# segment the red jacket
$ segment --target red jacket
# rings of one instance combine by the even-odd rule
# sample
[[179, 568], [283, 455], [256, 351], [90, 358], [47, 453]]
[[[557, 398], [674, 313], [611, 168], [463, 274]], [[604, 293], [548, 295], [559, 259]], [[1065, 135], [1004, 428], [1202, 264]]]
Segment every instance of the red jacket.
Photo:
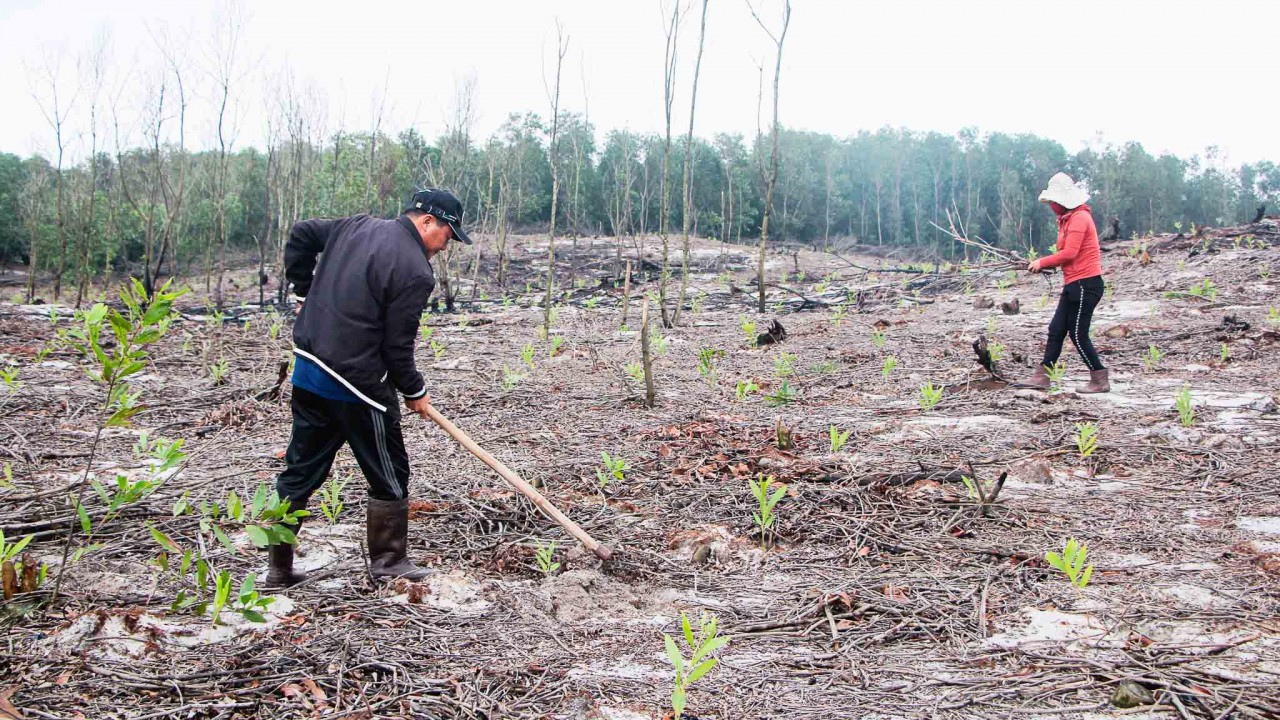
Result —
[[1042, 269], [1062, 266], [1064, 285], [1083, 279], [1102, 275], [1100, 248], [1095, 224], [1088, 205], [1081, 205], [1059, 216], [1059, 232], [1056, 253], [1041, 260]]

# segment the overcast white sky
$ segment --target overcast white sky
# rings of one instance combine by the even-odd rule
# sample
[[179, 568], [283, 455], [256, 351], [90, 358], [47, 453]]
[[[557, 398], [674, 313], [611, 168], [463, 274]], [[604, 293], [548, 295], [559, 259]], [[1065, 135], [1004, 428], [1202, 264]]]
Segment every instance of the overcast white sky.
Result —
[[[1230, 164], [1280, 158], [1274, 94], [1280, 62], [1274, 34], [1280, 25], [1280, 3], [1273, 0], [1094, 0], [1060, 1], [793, 0], [792, 26], [784, 49], [780, 115], [785, 126], [841, 135], [888, 126], [953, 133], [963, 127], [1048, 136], [1075, 152], [1089, 142], [1138, 140], [1152, 153], [1171, 151], [1187, 157], [1217, 144]], [[476, 77], [477, 136], [486, 137], [512, 110], [546, 113], [557, 18], [570, 38], [562, 106], [588, 113], [598, 129], [661, 130], [663, 38], [660, 0], [475, 0], [428, 2], [259, 0], [242, 6], [247, 17], [241, 57], [244, 77], [236, 89], [239, 146], [263, 143], [272, 79], [288, 67], [298, 83], [315, 87], [326, 102], [328, 128], [371, 128], [371, 110], [385, 82], [389, 87], [385, 128], [396, 131], [411, 125], [433, 138], [443, 126], [458, 81]], [[189, 118], [189, 142], [207, 146], [213, 135], [207, 52], [222, 0], [0, 0], [0, 151], [50, 153], [53, 137], [31, 93], [40, 92], [43, 58], [61, 55], [67, 87], [76, 84], [76, 57], [85, 55], [97, 34], [109, 36], [110, 88], [123, 87], [122, 113], [137, 114], [129, 99], [142, 91], [157, 59], [152, 33], [163, 26], [186, 41], [188, 81], [200, 87]], [[772, 72], [772, 44], [752, 19], [744, 0], [711, 0], [695, 130], [702, 137], [721, 131], [753, 133], [756, 126], [758, 62]], [[675, 126], [687, 124], [689, 82], [697, 35], [697, 6], [683, 29]], [[78, 155], [87, 143], [86, 96], [79, 95], [71, 124]], [[776, 27], [782, 0], [753, 0]]]

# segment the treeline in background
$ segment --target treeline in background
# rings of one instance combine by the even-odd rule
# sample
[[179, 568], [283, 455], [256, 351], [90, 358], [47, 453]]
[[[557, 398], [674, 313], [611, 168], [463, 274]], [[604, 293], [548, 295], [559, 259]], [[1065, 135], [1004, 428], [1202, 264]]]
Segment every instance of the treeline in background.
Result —
[[[451, 187], [463, 200], [478, 250], [501, 266], [509, 234], [545, 230], [552, 218], [552, 161], [559, 171], [559, 235], [647, 236], [661, 229], [664, 136], [616, 129], [600, 133], [579, 113], [561, 113], [554, 158], [548, 151], [549, 123], [536, 113], [514, 114], [488, 139], [473, 138], [465, 115], [434, 140], [410, 130], [399, 133], [324, 131], [300, 103], [282, 102], [268, 130], [266, 146], [235, 149], [219, 135], [214, 150], [192, 151], [175, 129], [182, 114], [170, 106], [144, 112], [131, 145], [114, 148], [109, 123], [79, 143], [93, 149], [77, 162], [0, 153], [0, 263], [19, 265], [52, 281], [56, 297], [75, 292], [77, 302], [97, 278], [129, 273], [153, 283], [160, 276], [203, 277], [204, 288], [220, 303], [228, 257], [259, 257], [268, 295], [285, 293], [278, 269], [289, 226], [299, 218], [367, 213], [394, 216], [417, 187]], [[1176, 224], [1222, 225], [1249, 220], [1259, 205], [1280, 203], [1280, 167], [1269, 161], [1229, 168], [1211, 147], [1203, 157], [1153, 156], [1136, 142], [1069, 153], [1057, 142], [1032, 135], [985, 134], [969, 129], [955, 136], [890, 129], [841, 137], [782, 128], [780, 135], [781, 161], [770, 228], [770, 244], [907, 246], [948, 258], [964, 252], [941, 227], [950, 211], [968, 233], [1003, 247], [1045, 250], [1055, 241], [1056, 224], [1035, 199], [1051, 175], [1062, 170], [1088, 183], [1099, 228], [1118, 218], [1122, 236], [1172, 230]], [[769, 138], [719, 134], [710, 139], [673, 137], [668, 164], [670, 228], [683, 227], [683, 157], [690, 151], [694, 234], [735, 242], [756, 242], [762, 215]], [[59, 149], [74, 129], [55, 126]]]

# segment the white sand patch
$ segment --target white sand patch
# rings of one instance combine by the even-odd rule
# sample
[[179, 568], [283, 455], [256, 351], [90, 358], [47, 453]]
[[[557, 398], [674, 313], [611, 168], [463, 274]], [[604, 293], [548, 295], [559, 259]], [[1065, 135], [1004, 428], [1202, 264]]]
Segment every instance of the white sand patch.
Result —
[[1252, 532], [1271, 535], [1280, 535], [1280, 517], [1256, 516], [1245, 516], [1237, 519], [1236, 524], [1238, 528]]
[[1109, 630], [1101, 620], [1090, 615], [1032, 608], [1024, 608], [1016, 621], [1005, 631], [989, 638], [984, 642], [988, 646], [1006, 649], [1057, 644], [1076, 644], [1088, 647], [1121, 647], [1125, 640], [1125, 632], [1121, 630]]

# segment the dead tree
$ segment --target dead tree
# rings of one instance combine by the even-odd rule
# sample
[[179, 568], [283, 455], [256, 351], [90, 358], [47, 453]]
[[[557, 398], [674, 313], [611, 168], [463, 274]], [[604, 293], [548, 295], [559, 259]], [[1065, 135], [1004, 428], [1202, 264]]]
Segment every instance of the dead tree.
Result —
[[783, 44], [789, 25], [791, 14], [790, 0], [784, 0], [784, 10], [781, 31], [776, 36], [770, 31], [753, 6], [748, 2], [753, 17], [774, 43], [776, 48], [775, 73], [773, 85], [773, 110], [772, 143], [769, 172], [766, 178], [766, 185], [758, 260], [758, 312], [766, 312], [765, 258], [769, 229], [770, 214], [777, 182], [779, 162], [779, 129], [778, 120], [779, 90]]
[[543, 336], [549, 338], [551, 329], [553, 290], [555, 275], [555, 238], [558, 209], [559, 179], [557, 156], [557, 146], [559, 123], [559, 108], [561, 69], [568, 47], [568, 38], [564, 36], [562, 28], [557, 21], [557, 56], [554, 89], [550, 94], [552, 118], [552, 124], [549, 141], [548, 156], [550, 161], [552, 178], [552, 199], [549, 229], [548, 262], [544, 303], [544, 315]]
[[703, 0], [698, 48], [691, 89], [689, 126], [685, 142], [685, 154], [683, 166], [683, 212], [682, 274], [678, 299], [672, 315], [672, 325], [676, 324], [686, 298], [689, 272], [690, 242], [690, 232], [695, 211], [693, 205], [692, 166], [694, 118], [696, 107], [698, 80], [705, 41], [708, 0]]
[[[56, 190], [56, 210], [55, 221], [58, 232], [59, 254], [54, 282], [54, 302], [60, 298], [62, 279], [66, 269], [66, 218], [64, 208], [64, 188], [63, 165], [66, 143], [65, 131], [67, 119], [76, 101], [79, 88], [64, 102], [65, 95], [61, 86], [61, 56], [46, 55], [40, 70], [41, 78], [47, 85], [48, 96], [44, 97], [33, 91], [33, 96], [46, 121], [54, 132], [57, 154], [54, 179]], [[28, 284], [28, 296], [33, 294], [34, 272], [31, 272]]]
[[662, 161], [660, 225], [660, 235], [662, 247], [662, 257], [659, 281], [659, 294], [660, 316], [664, 327], [670, 327], [672, 323], [667, 307], [667, 290], [670, 272], [669, 259], [669, 237], [670, 203], [669, 171], [671, 148], [672, 105], [675, 91], [675, 74], [677, 63], [678, 35], [681, 21], [681, 11], [680, 0], [675, 0], [672, 7], [670, 23], [663, 26], [666, 40], [664, 59], [664, 100], [665, 134]]
[[1256, 224], [1261, 222], [1265, 215], [1266, 205], [1262, 204], [1258, 206], [1255, 215], [1250, 224]]

